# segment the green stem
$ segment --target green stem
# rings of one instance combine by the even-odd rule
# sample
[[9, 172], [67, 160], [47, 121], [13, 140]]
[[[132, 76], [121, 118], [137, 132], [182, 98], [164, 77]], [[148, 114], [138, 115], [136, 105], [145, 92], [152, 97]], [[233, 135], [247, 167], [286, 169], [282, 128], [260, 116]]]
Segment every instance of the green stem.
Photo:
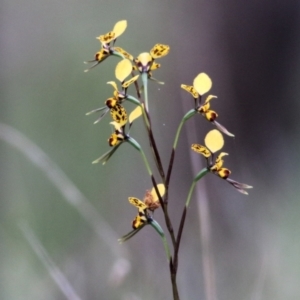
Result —
[[128, 137], [127, 141], [137, 150], [139, 151], [142, 157], [144, 162], [149, 175], [152, 177], [152, 171], [149, 164], [146, 156], [140, 145], [131, 137]]
[[179, 137], [182, 127], [186, 121], [196, 114], [198, 112], [194, 109], [191, 110], [185, 114], [183, 118], [180, 123], [178, 128], [176, 134], [173, 146], [173, 149], [176, 149]]
[[[173, 166], [173, 162], [175, 157], [175, 151], [177, 147], [178, 142], [181, 131], [182, 128], [185, 122], [197, 113], [198, 112], [194, 109], [192, 109], [185, 114], [180, 123], [177, 130], [174, 141], [172, 151], [170, 158], [167, 175], [166, 180], [166, 189], [168, 192], [168, 188], [172, 170]], [[168, 196], [166, 193], [166, 203], [167, 201]]]
[[148, 74], [146, 73], [142, 73], [142, 75], [141, 75], [144, 88], [145, 106], [146, 111], [149, 112], [148, 99]]
[[209, 173], [209, 169], [205, 168], [201, 170], [195, 177], [189, 191], [188, 195], [185, 205], [186, 209], [189, 205], [194, 188], [197, 182], [202, 178], [208, 173]]
[[150, 223], [150, 224], [156, 231], [160, 236], [162, 240], [164, 246], [165, 252], [169, 263], [171, 260], [171, 256], [170, 251], [167, 240], [166, 239], [165, 235], [160, 225], [154, 220], [153, 219]]

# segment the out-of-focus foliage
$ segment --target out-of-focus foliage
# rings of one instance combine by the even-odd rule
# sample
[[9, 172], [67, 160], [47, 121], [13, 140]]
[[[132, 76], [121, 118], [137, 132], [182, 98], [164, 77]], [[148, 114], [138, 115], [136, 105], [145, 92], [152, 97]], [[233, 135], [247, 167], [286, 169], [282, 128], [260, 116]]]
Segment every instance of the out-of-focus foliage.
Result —
[[[0, 269], [0, 298], [4, 300], [33, 299], [64, 299], [64, 295], [28, 242], [22, 228], [30, 228], [81, 299], [119, 299], [124, 300], [171, 299], [168, 268], [160, 240], [150, 228], [146, 228], [125, 244], [119, 245], [116, 239], [130, 230], [132, 211], [127, 199], [129, 193], [141, 199], [151, 183], [137, 153], [125, 144], [105, 166], [90, 163], [108, 149], [107, 138], [112, 133], [110, 129], [91, 124], [95, 121], [84, 113], [103, 103], [111, 94], [111, 87], [104, 82], [115, 80], [114, 67], [118, 61], [111, 58], [86, 74], [83, 62], [99, 49], [99, 41], [94, 38], [110, 30], [117, 20], [127, 19], [128, 26], [122, 36], [122, 47], [131, 53], [142, 53], [162, 41], [171, 46], [172, 51], [164, 59], [163, 68], [154, 71], [165, 83], [164, 87], [154, 84], [149, 89], [154, 129], [164, 162], [168, 161], [176, 128], [183, 115], [190, 107], [189, 96], [179, 88], [182, 82], [191, 82], [200, 71], [208, 73], [214, 80], [213, 93], [219, 95], [214, 107], [218, 111], [220, 122], [235, 133], [236, 141], [226, 137], [227, 167], [234, 166], [235, 177], [255, 186], [247, 198], [235, 192], [216, 176], [206, 176], [204, 192], [195, 194], [189, 211], [180, 254], [178, 281], [182, 299], [233, 299], [296, 299], [300, 297], [299, 218], [299, 127], [300, 31], [299, 4], [293, 1], [239, 2], [234, 1], [218, 2], [180, 1], [72, 1], [10, 1], [1, 4], [1, 91], [0, 112], [1, 122], [12, 126], [42, 149], [67, 175], [88, 200], [87, 204], [71, 189], [64, 190], [75, 202], [68, 202], [49, 179], [55, 172], [47, 175], [16, 149], [3, 140], [4, 127], [0, 127], [1, 144]], [[202, 167], [201, 159], [190, 151], [191, 143], [201, 143], [211, 124], [204, 125], [195, 119], [187, 123], [179, 143], [171, 183], [175, 187], [170, 194], [170, 214], [179, 218], [191, 180]], [[136, 120], [131, 130], [144, 143], [140, 120]], [[213, 264], [213, 275], [207, 277], [208, 261]], [[33, 151], [36, 162], [45, 162], [37, 153]], [[211, 243], [201, 244], [201, 237]], [[158, 210], [156, 218], [162, 217]]]

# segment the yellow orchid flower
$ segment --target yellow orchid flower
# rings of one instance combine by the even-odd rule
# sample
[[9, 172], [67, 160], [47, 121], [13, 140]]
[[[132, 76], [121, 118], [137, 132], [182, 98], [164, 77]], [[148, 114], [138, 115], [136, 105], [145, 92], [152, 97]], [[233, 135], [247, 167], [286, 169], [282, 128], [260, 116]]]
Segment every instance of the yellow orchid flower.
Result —
[[206, 119], [217, 127], [221, 131], [225, 134], [229, 136], [233, 137], [234, 135], [228, 131], [225, 127], [216, 121], [218, 114], [214, 111], [210, 109], [210, 101], [214, 98], [218, 97], [213, 95], [208, 95], [203, 105], [201, 104], [202, 96], [208, 92], [212, 86], [212, 82], [209, 76], [205, 73], [199, 73], [195, 78], [193, 82], [193, 86], [182, 84], [180, 87], [192, 95], [194, 99], [195, 103], [195, 110], [199, 113], [203, 115]]
[[[115, 74], [116, 78], [120, 81], [123, 89], [119, 92], [116, 82], [112, 81], [106, 82], [111, 85], [112, 85], [114, 89], [113, 96], [109, 98], [104, 102], [106, 106], [90, 111], [85, 115], [89, 115], [95, 112], [103, 111], [99, 118], [93, 123], [95, 124], [102, 120], [102, 119], [110, 109], [112, 115], [115, 114], [116, 110], [119, 111], [121, 110], [120, 106], [124, 100], [128, 98], [127, 91], [128, 87], [138, 79], [139, 75], [137, 75], [130, 79], [126, 81], [125, 80], [130, 74], [133, 68], [131, 63], [128, 59], [124, 59], [118, 63], [115, 70]], [[118, 122], [119, 121], [115, 120], [113, 115], [113, 119]]]
[[102, 48], [95, 54], [94, 59], [86, 62], [84, 63], [89, 63], [94, 62], [96, 63], [89, 68], [85, 70], [85, 73], [99, 64], [111, 55], [114, 55], [133, 60], [133, 56], [131, 55], [123, 49], [119, 47], [114, 47], [114, 44], [117, 38], [125, 31], [127, 26], [127, 20], [123, 20], [118, 22], [114, 26], [113, 30], [103, 35], [100, 35], [100, 36], [96, 38], [100, 41]]
[[[130, 197], [128, 198], [129, 202], [133, 205], [138, 209], [138, 213], [137, 215], [132, 222], [132, 225], [133, 229], [138, 229], [139, 227], [152, 220], [152, 217], [148, 211], [149, 210], [152, 212], [160, 206], [157, 193], [156, 192], [154, 188], [150, 191], [147, 190], [144, 198], [144, 202], [134, 197]], [[157, 187], [160, 195], [162, 198], [165, 192], [165, 188], [164, 184], [158, 184]]]
[[124, 107], [118, 104], [117, 105], [111, 108], [110, 111], [112, 118], [114, 121], [109, 123], [114, 126], [114, 132], [113, 132], [108, 140], [109, 145], [112, 147], [119, 145], [122, 142], [128, 138], [128, 136], [125, 132], [125, 126], [129, 119], [129, 128], [130, 128], [134, 120], [141, 116], [142, 114], [142, 109], [139, 107], [135, 108], [130, 114], [127, 118], [127, 113]]
[[170, 47], [167, 45], [161, 44], [157, 44], [149, 51], [151, 52], [146, 52], [139, 54], [137, 58], [134, 59], [135, 64], [134, 69], [139, 71], [141, 73], [146, 73], [148, 74], [148, 78], [151, 79], [155, 80], [152, 76], [151, 71], [158, 69], [161, 65], [155, 62], [155, 59], [160, 58], [167, 55], [169, 53]]
[[206, 136], [204, 142], [205, 142], [205, 146], [198, 144], [192, 144], [191, 149], [198, 153], [202, 155], [207, 159], [208, 167], [210, 171], [228, 182], [233, 186], [240, 192], [244, 194], [249, 194], [243, 189], [249, 189], [253, 187], [246, 184], [240, 183], [234, 180], [228, 178], [231, 173], [229, 169], [223, 167], [224, 162], [223, 157], [228, 155], [229, 153], [221, 152], [213, 163], [213, 157], [214, 153], [222, 149], [224, 145], [224, 140], [222, 134], [218, 130], [214, 129], [209, 132]]

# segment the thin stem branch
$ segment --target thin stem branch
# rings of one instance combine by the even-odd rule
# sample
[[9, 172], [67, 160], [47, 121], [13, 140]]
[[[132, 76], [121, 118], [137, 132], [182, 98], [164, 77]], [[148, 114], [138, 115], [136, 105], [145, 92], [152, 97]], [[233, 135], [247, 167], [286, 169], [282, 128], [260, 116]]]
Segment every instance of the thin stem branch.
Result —
[[167, 175], [166, 180], [166, 190], [168, 190], [168, 188], [172, 171], [174, 158], [175, 158], [175, 151], [177, 147], [178, 142], [181, 131], [182, 128], [185, 122], [197, 113], [198, 112], [194, 109], [193, 109], [188, 112], [185, 115], [181, 121], [178, 127], [174, 141], [172, 150], [169, 163]]
[[196, 175], [193, 181], [188, 194], [184, 209], [182, 215], [178, 232], [177, 234], [176, 245], [174, 252], [174, 267], [177, 272], [178, 262], [178, 255], [181, 239], [182, 234], [186, 217], [187, 209], [190, 203], [191, 199], [196, 183], [208, 173], [209, 173], [209, 169], [205, 168], [204, 168]]

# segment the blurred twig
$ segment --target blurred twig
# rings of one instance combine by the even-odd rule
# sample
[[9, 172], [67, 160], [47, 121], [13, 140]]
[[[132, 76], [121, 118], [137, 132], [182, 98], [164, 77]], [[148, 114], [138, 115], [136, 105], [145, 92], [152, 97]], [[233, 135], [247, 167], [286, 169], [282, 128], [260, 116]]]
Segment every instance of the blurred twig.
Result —
[[42, 245], [31, 229], [26, 223], [23, 222], [19, 225], [26, 239], [35, 253], [46, 268], [49, 273], [59, 288], [68, 300], [82, 300], [77, 294], [69, 282], [59, 268], [54, 263], [44, 247]]
[[24, 155], [37, 167], [44, 172], [44, 173], [53, 184], [61, 193], [66, 201], [71, 205], [76, 208], [79, 213], [83, 218], [94, 230], [99, 237], [106, 242], [107, 245], [111, 248], [111, 252], [119, 259], [128, 257], [128, 251], [126, 246], [119, 247], [117, 242], [118, 238], [117, 234], [101, 216], [87, 199], [71, 181], [61, 169], [48, 157], [46, 153], [26, 137], [22, 133], [10, 126], [2, 123], [0, 123], [0, 138], [12, 146], [18, 149]]

